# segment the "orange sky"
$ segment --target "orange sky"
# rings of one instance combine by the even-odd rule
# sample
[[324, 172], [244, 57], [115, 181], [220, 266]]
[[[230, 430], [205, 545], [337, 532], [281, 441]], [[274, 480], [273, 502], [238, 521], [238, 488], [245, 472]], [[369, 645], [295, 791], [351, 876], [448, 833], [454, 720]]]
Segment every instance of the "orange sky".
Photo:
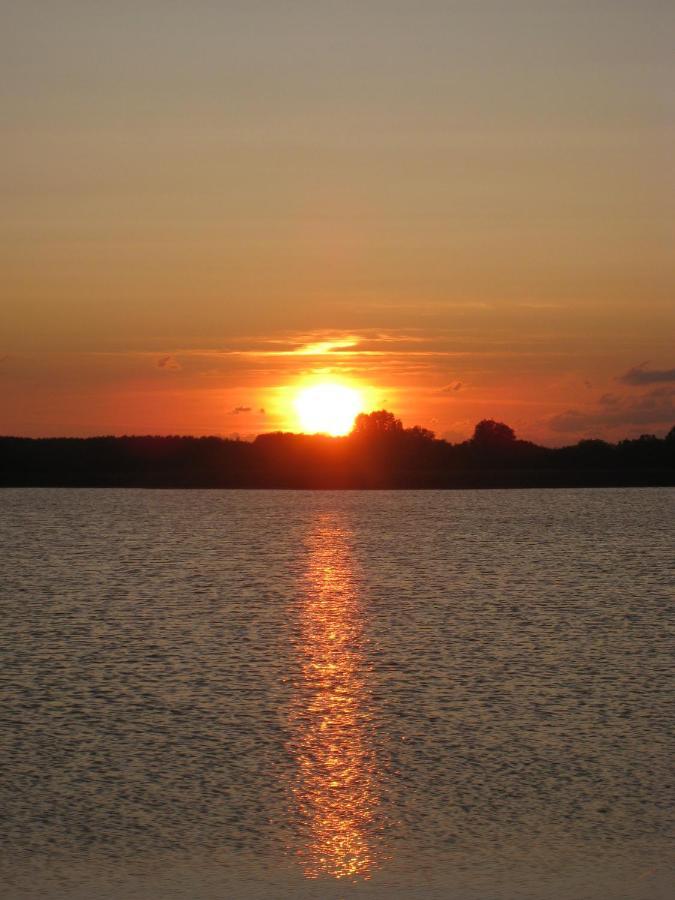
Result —
[[523, 437], [557, 445], [589, 435], [613, 438], [668, 429], [674, 422], [673, 115], [672, 5], [660, 2], [433, 2], [184, 4], [152, 2], [93, 4], [65, 0], [59, 4], [15, 3], [0, 40], [3, 148], [0, 262], [3, 274], [0, 313], [0, 433], [34, 435], [125, 433], [252, 434], [296, 426], [289, 398], [294, 385], [319, 377], [340, 377], [367, 387], [368, 402], [455, 440], [467, 437], [480, 417], [504, 419]]

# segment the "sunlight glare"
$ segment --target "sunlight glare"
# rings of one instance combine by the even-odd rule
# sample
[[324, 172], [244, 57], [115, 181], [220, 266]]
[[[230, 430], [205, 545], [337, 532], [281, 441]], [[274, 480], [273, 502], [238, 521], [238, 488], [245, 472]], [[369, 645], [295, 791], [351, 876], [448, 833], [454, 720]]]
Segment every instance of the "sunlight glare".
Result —
[[306, 588], [299, 604], [300, 626], [296, 648], [301, 666], [290, 717], [292, 736], [288, 746], [297, 766], [297, 776], [290, 786], [299, 817], [299, 846], [288, 844], [300, 860], [307, 878], [368, 879], [381, 863], [382, 849], [377, 828], [381, 826], [378, 790], [378, 760], [373, 746], [374, 728], [367, 660], [365, 656], [364, 614], [356, 584], [356, 572], [350, 544], [350, 531], [337, 519], [322, 516], [310, 534], [307, 544]]
[[355, 418], [364, 408], [363, 398], [359, 390], [337, 383], [322, 383], [305, 388], [298, 393], [294, 403], [302, 431], [308, 433], [321, 433], [333, 436], [345, 435], [351, 431]]

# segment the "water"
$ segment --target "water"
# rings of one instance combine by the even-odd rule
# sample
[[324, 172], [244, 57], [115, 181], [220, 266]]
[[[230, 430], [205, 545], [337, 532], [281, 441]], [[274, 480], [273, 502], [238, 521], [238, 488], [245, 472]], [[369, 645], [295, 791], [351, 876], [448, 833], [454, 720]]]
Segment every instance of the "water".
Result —
[[671, 897], [673, 800], [672, 634], [672, 490], [400, 492], [305, 492], [74, 490], [5, 490], [0, 493], [2, 706], [0, 741], [0, 875], [6, 900], [89, 900], [267, 898], [442, 898], [446, 900], [657, 900]]

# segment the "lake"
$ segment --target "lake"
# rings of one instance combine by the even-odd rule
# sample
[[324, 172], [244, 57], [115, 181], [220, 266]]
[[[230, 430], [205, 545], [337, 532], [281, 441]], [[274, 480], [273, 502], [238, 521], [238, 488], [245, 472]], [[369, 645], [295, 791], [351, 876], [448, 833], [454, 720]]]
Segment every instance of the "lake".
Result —
[[673, 502], [673, 489], [345, 492], [6, 489], [0, 492], [2, 709], [0, 740], [0, 876], [5, 900], [159, 900], [413, 898], [433, 900], [667, 900], [673, 881]]

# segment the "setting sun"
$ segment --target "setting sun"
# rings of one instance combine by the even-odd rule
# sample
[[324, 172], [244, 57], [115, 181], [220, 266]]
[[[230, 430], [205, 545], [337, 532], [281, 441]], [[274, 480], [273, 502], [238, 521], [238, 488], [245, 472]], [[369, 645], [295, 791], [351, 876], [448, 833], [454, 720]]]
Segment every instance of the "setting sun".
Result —
[[301, 390], [296, 396], [294, 404], [302, 430], [308, 433], [322, 433], [334, 436], [346, 435], [351, 429], [356, 417], [365, 407], [361, 393], [356, 389], [335, 383], [322, 383]]

